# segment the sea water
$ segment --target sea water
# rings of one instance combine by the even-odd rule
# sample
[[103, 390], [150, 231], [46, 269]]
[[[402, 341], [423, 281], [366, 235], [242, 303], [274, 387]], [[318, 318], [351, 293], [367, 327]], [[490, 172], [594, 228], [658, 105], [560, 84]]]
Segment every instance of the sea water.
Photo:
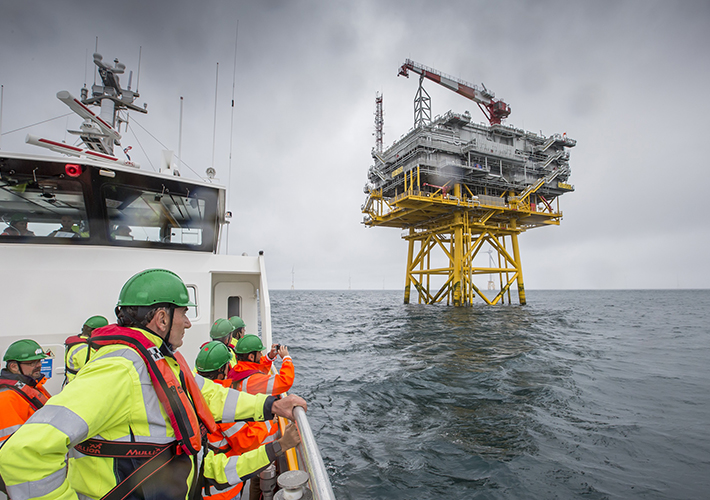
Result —
[[308, 414], [338, 499], [545, 499], [590, 498], [695, 499], [710, 498], [710, 291], [527, 291], [528, 305], [456, 307], [402, 303], [402, 291], [281, 291], [271, 291], [274, 340], [288, 345], [297, 372], [292, 391], [308, 400]]

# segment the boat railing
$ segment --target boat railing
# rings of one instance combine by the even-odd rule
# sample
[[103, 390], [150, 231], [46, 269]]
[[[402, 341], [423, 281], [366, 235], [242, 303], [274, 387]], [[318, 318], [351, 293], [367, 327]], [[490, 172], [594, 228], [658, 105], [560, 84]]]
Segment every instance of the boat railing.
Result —
[[294, 408], [294, 414], [301, 439], [301, 443], [297, 448], [297, 452], [299, 456], [299, 463], [304, 467], [310, 478], [310, 485], [314, 500], [335, 500], [335, 496], [319, 449], [307, 418], [305, 410], [302, 407], [298, 406]]

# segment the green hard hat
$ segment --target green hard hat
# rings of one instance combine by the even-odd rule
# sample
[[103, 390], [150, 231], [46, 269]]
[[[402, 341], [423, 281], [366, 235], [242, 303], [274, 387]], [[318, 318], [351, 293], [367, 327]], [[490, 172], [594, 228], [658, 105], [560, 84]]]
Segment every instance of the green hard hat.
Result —
[[209, 372], [217, 370], [221, 368], [231, 360], [231, 353], [225, 344], [218, 341], [210, 341], [201, 347], [194, 364], [199, 372]]
[[261, 341], [258, 336], [252, 334], [248, 334], [241, 338], [237, 343], [236, 352], [240, 354], [244, 354], [264, 350], [264, 346], [262, 345]]
[[47, 356], [43, 351], [40, 345], [36, 341], [29, 339], [24, 339], [15, 342], [9, 346], [3, 358], [4, 361], [14, 361], [21, 362], [32, 361], [46, 358]]
[[234, 329], [238, 329], [246, 327], [245, 326], [245, 324], [243, 320], [238, 316], [233, 316], [229, 318], [229, 322], [234, 326]]
[[189, 299], [187, 288], [181, 278], [176, 274], [170, 271], [162, 269], [149, 269], [136, 274], [126, 282], [121, 290], [117, 306], [121, 307], [128, 306], [149, 306], [164, 303], [168, 303], [180, 307], [196, 306]]
[[27, 222], [28, 218], [23, 214], [16, 213], [11, 216], [10, 220], [11, 224], [13, 224], [19, 222]]
[[227, 336], [232, 333], [235, 329], [231, 322], [225, 319], [217, 319], [212, 326], [210, 332], [210, 337], [213, 339], [220, 339]]
[[106, 326], [109, 324], [108, 320], [102, 316], [98, 315], [90, 317], [86, 320], [83, 326], [92, 330], [98, 328]]

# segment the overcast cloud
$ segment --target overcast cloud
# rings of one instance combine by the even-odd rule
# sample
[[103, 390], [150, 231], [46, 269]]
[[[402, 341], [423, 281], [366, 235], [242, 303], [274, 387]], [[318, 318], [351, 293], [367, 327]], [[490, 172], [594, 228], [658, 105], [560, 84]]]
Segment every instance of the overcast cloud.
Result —
[[[139, 47], [142, 51], [138, 103], [148, 102], [148, 115], [132, 115], [134, 133], [124, 133], [123, 145], [133, 145], [133, 156], [145, 169], [158, 168], [161, 147], [140, 126], [177, 152], [180, 95], [185, 97], [182, 150], [185, 177], [202, 176], [212, 161], [216, 63], [219, 67], [215, 168], [222, 183], [229, 181], [230, 124], [236, 35], [238, 26], [231, 190], [230, 254], [266, 252], [270, 288], [290, 288], [293, 268], [296, 288], [402, 289], [407, 246], [396, 229], [364, 228], [360, 208], [373, 145], [375, 91], [384, 93], [386, 146], [411, 129], [416, 79], [397, 78], [397, 70], [406, 57], [474, 83], [482, 82], [513, 107], [507, 124], [546, 134], [565, 133], [578, 141], [570, 161], [575, 192], [561, 197], [562, 225], [528, 231], [520, 239], [524, 275], [527, 289], [646, 288], [707, 288], [710, 280], [707, 192], [710, 185], [710, 167], [705, 156], [710, 110], [710, 3], [686, 1], [505, 2], [457, 1], [285, 1], [55, 2], [0, 0], [0, 82], [4, 87], [2, 150], [29, 152], [25, 133], [72, 141], [63, 130], [78, 127], [80, 118], [59, 119], [26, 131], [7, 132], [69, 111], [54, 95], [64, 89], [77, 96], [86, 79], [93, 84], [95, 39], [105, 60], [120, 59], [137, 76]], [[476, 120], [484, 120], [474, 103], [429, 82], [433, 113], [470, 110]]]

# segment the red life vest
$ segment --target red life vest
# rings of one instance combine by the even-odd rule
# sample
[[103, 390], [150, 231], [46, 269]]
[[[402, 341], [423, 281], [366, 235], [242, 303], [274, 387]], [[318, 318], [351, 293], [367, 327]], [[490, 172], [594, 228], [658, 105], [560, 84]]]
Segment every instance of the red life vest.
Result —
[[47, 403], [48, 399], [43, 393], [33, 387], [18, 380], [6, 379], [0, 378], [0, 387], [6, 387], [13, 390], [26, 400], [31, 407], [36, 411], [42, 407]]
[[68, 348], [78, 344], [87, 343], [88, 343], [88, 338], [80, 335], [74, 335], [67, 338], [64, 343], [66, 348]]
[[204, 425], [209, 433], [218, 431], [212, 415], [188, 366], [181, 354], [177, 352], [173, 355], [181, 370], [188, 395], [158, 347], [139, 331], [116, 325], [109, 325], [94, 330], [89, 341], [90, 346], [97, 348], [102, 346], [118, 344], [127, 345], [136, 351], [145, 362], [159, 400], [167, 414], [178, 442], [178, 452], [194, 455], [200, 451], [202, 444], [202, 435], [200, 424]]

